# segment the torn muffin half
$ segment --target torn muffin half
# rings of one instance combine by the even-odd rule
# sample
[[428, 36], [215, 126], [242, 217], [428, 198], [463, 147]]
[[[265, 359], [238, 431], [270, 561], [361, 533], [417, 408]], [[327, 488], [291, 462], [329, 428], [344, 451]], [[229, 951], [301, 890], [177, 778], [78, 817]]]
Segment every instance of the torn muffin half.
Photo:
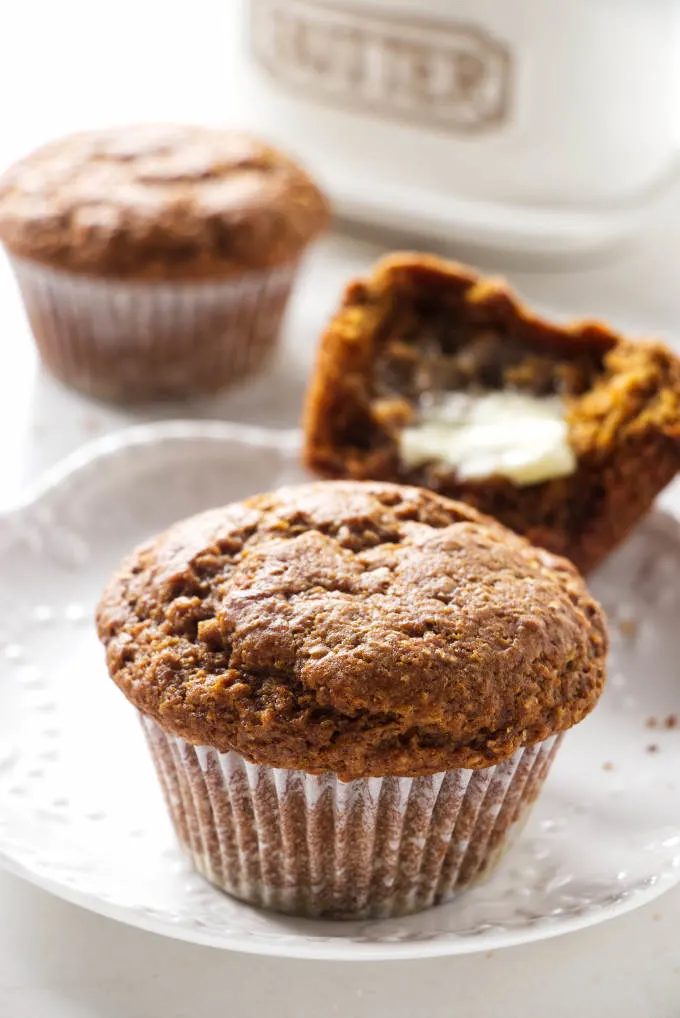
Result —
[[625, 339], [604, 325], [590, 321], [563, 327], [543, 321], [522, 305], [504, 282], [480, 278], [471, 270], [432, 256], [397, 253], [378, 262], [369, 278], [349, 283], [341, 306], [322, 338], [306, 404], [304, 458], [310, 468], [324, 477], [405, 481], [466, 501], [540, 545], [571, 559], [584, 573], [593, 569], [626, 535], [680, 468], [680, 359], [660, 343]]

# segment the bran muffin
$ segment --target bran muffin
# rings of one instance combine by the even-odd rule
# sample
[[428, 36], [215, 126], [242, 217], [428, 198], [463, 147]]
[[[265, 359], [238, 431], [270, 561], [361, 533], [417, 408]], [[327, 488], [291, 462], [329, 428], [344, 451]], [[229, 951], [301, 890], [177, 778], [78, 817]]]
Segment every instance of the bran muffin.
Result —
[[50, 370], [65, 382], [95, 396], [123, 401], [174, 398], [209, 392], [234, 383], [261, 366], [275, 344], [298, 264], [307, 244], [328, 224], [329, 212], [325, 198], [304, 171], [287, 156], [263, 142], [243, 134], [196, 125], [138, 125], [71, 135], [42, 147], [7, 170], [0, 179], [0, 234], [14, 267], [40, 354]]
[[661, 344], [626, 340], [601, 324], [585, 323], [562, 327], [541, 320], [521, 305], [507, 286], [435, 257], [403, 254], [382, 259], [368, 278], [349, 284], [341, 307], [322, 338], [307, 401], [305, 420], [305, 461], [320, 476], [413, 483], [465, 501], [547, 549], [571, 559], [583, 573], [592, 570], [626, 535], [680, 468], [680, 360]]
[[469, 507], [422, 490], [380, 483], [324, 482], [276, 491], [186, 520], [135, 551], [112, 577], [98, 608], [97, 622], [111, 677], [140, 714], [180, 842], [200, 872], [219, 887], [251, 903], [290, 913], [334, 917], [378, 917], [407, 913], [444, 901], [489, 872], [541, 788], [562, 733], [593, 710], [604, 684], [607, 637], [603, 616], [572, 564], [541, 550]]

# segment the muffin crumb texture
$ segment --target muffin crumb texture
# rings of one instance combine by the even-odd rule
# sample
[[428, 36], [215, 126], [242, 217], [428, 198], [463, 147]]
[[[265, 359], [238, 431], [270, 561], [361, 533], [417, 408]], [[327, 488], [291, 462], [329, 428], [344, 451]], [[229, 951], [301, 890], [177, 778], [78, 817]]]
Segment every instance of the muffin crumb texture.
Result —
[[581, 721], [596, 704], [604, 682], [607, 639], [603, 615], [571, 563], [536, 548], [473, 509], [422, 490], [388, 484], [339, 482], [284, 489], [184, 521], [132, 554], [111, 581], [98, 608], [98, 632], [106, 647], [110, 674], [131, 702], [165, 732], [225, 753], [233, 749], [251, 762], [318, 773], [331, 770], [344, 780], [372, 776], [419, 776], [457, 768], [484, 768], [507, 759], [521, 747], [539, 742]]
[[[546, 322], [528, 310], [502, 281], [483, 279], [470, 270], [432, 256], [397, 254], [379, 261], [371, 275], [348, 285], [341, 306], [322, 337], [307, 401], [305, 460], [321, 477], [369, 479], [420, 485], [475, 506], [539, 545], [571, 559], [583, 573], [592, 570], [626, 535], [680, 468], [680, 360], [660, 343], [627, 340], [596, 321], [563, 326]], [[513, 473], [491, 468], [488, 476], [473, 475], [446, 461], [439, 417], [453, 401], [486, 401], [511, 396], [543, 409], [557, 401], [562, 405], [572, 460], [542, 472], [533, 465], [536, 483], [513, 483]], [[433, 455], [411, 456], [413, 446], [420, 454], [435, 423]], [[540, 422], [529, 432], [535, 441], [549, 426]], [[519, 445], [511, 454], [527, 453]]]

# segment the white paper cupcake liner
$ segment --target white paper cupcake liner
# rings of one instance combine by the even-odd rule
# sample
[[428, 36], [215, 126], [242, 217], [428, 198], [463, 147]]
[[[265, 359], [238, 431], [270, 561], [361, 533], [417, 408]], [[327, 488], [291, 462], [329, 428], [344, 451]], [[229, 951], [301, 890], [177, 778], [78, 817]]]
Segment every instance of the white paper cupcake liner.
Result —
[[503, 763], [481, 770], [460, 769], [417, 778], [383, 777], [342, 782], [333, 774], [315, 775], [249, 763], [234, 751], [225, 754], [167, 735], [150, 718], [141, 718], [178, 837], [199, 872], [215, 885], [245, 902], [290, 914], [334, 918], [384, 918], [411, 913], [445, 901], [491, 872], [515, 832], [519, 830], [545, 779], [561, 738], [557, 736], [519, 751]]
[[47, 367], [63, 381], [92, 396], [119, 401], [172, 399], [212, 392], [235, 383], [259, 369], [276, 343], [298, 264], [292, 263], [275, 269], [246, 273], [233, 279], [215, 282], [170, 282], [149, 283], [126, 280], [97, 279], [52, 269], [30, 260], [11, 258], [38, 349]]

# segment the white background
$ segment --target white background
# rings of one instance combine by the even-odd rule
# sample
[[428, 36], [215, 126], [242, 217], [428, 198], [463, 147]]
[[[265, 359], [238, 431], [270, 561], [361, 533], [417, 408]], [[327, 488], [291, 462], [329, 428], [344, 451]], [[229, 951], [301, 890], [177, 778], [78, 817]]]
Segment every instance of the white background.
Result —
[[[535, 946], [477, 956], [430, 961], [354, 965], [261, 959], [183, 945], [126, 928], [75, 909], [0, 873], [0, 1018], [232, 1018], [313, 1018], [337, 1014], [345, 1018], [445, 1018], [500, 1018], [617, 1014], [621, 1018], [676, 1018], [680, 1013], [680, 890], [638, 912], [586, 932]], [[74, 128], [141, 119], [247, 122], [248, 111], [241, 106], [234, 57], [240, 38], [240, 0], [194, 0], [180, 5], [154, 0], [0, 0], [0, 166], [49, 137]], [[132, 413], [111, 411], [66, 392], [39, 371], [9, 268], [0, 259], [0, 504], [8, 504], [38, 472], [88, 438], [140, 418]], [[661, 335], [673, 342], [680, 336], [680, 207], [606, 265], [575, 267], [560, 273], [523, 270], [484, 258], [483, 267], [504, 272], [532, 300], [565, 316], [604, 315], [624, 328]], [[289, 320], [284, 350], [269, 375], [239, 392], [183, 411], [283, 426], [295, 425], [316, 336], [346, 279], [395, 242], [338, 234], [322, 243], [310, 261]]]

